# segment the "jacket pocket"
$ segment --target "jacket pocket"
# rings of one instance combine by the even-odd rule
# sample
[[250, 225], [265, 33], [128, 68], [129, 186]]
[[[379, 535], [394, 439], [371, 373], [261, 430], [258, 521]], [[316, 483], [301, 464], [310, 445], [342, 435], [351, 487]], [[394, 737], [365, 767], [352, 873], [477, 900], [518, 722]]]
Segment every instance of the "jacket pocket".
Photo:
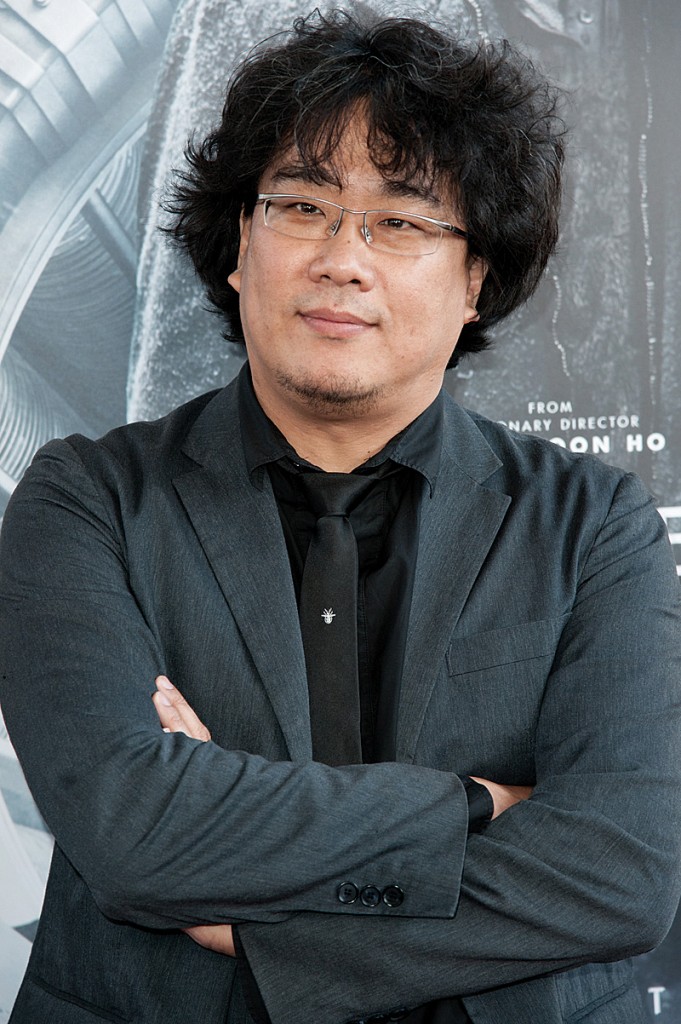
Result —
[[534, 761], [536, 729], [547, 682], [566, 617], [559, 616], [461, 636], [454, 633], [449, 644], [443, 669], [428, 704], [416, 754], [422, 764], [499, 780], [511, 784], [532, 784], [535, 771]]
[[565, 1024], [629, 1024], [643, 1019], [640, 997], [633, 983], [633, 970], [631, 960], [612, 963], [589, 964], [555, 976], [556, 987]]
[[505, 666], [538, 658], [553, 657], [564, 625], [568, 619], [567, 615], [549, 619], [537, 620], [452, 639], [447, 652], [447, 667], [449, 675], [453, 676]]

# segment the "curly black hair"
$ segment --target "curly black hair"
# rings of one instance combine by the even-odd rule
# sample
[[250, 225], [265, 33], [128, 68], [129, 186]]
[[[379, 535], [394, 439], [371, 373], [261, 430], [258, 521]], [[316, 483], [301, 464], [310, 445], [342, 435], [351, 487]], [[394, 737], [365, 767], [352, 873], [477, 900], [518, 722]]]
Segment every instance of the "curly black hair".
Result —
[[276, 155], [294, 145], [312, 181], [340, 184], [333, 157], [349, 121], [361, 110], [369, 125], [368, 148], [374, 165], [387, 179], [443, 186], [454, 201], [468, 231], [470, 255], [482, 257], [489, 268], [478, 301], [479, 321], [465, 325], [449, 365], [456, 365], [461, 355], [488, 347], [487, 330], [531, 296], [557, 243], [565, 126], [559, 112], [560, 92], [509, 42], [469, 44], [419, 20], [404, 18], [379, 19], [372, 13], [315, 12], [294, 22], [292, 36], [259, 44], [236, 70], [229, 85], [220, 125], [198, 145], [191, 140], [186, 150], [188, 169], [178, 175], [165, 207], [175, 216], [168, 233], [187, 251], [211, 301], [227, 322], [226, 338], [243, 341], [237, 294], [226, 281], [237, 262], [240, 214], [252, 214], [261, 177]]

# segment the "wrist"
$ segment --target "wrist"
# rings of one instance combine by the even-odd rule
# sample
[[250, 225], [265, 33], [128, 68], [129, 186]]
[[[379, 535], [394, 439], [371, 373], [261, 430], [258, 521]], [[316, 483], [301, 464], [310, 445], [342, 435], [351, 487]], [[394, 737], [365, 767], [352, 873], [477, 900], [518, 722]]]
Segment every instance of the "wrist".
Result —
[[460, 777], [465, 791], [468, 804], [468, 833], [470, 834], [482, 832], [492, 818], [494, 811], [494, 801], [492, 795], [487, 787], [481, 783], [466, 775]]

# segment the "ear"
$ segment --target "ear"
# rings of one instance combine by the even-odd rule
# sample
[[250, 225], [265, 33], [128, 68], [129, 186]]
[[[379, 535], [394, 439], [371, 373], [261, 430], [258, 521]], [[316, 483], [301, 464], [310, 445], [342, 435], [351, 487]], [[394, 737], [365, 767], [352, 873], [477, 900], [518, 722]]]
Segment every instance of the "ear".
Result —
[[229, 274], [227, 280], [230, 285], [239, 293], [241, 289], [241, 279], [242, 269], [248, 248], [252, 223], [252, 215], [247, 217], [242, 210], [240, 217], [240, 239], [237, 265], [236, 269]]
[[464, 323], [470, 323], [479, 320], [479, 314], [477, 310], [477, 302], [488, 268], [486, 263], [481, 257], [472, 257], [469, 262], [468, 271], [469, 278], [466, 296], [466, 302], [464, 319]]

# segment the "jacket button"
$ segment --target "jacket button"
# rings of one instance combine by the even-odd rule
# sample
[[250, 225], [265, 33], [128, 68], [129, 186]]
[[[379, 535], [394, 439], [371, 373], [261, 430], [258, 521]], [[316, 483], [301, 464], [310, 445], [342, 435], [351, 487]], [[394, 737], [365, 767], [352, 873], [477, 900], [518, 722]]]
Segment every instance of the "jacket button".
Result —
[[358, 888], [353, 882], [346, 882], [341, 884], [340, 884], [337, 890], [337, 900], [343, 904], [351, 904], [355, 902], [358, 896]]
[[382, 898], [384, 903], [389, 907], [395, 908], [400, 906], [404, 900], [404, 892], [398, 885], [388, 885], [383, 891]]
[[363, 905], [370, 908], [374, 908], [380, 903], [382, 896], [381, 892], [375, 885], [367, 885], [360, 891], [360, 898]]

